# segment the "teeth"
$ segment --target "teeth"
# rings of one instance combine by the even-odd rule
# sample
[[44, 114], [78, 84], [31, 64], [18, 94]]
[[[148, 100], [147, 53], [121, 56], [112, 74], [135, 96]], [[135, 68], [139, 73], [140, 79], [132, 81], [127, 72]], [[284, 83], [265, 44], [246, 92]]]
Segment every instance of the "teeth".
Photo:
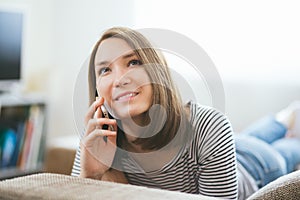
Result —
[[128, 94], [123, 96], [118, 99], [120, 100], [126, 98], [135, 96], [135, 93], [130, 93]]

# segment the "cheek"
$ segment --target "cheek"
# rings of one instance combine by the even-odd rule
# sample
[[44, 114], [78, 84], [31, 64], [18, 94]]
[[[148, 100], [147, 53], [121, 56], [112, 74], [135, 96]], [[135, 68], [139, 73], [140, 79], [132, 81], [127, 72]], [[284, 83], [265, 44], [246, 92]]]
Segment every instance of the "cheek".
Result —
[[152, 97], [153, 95], [153, 89], [151, 84], [149, 84], [146, 86], [147, 94]]
[[104, 79], [105, 78], [102, 78], [97, 81], [97, 86], [98, 94], [106, 99], [110, 97], [110, 86], [109, 81]]
[[153, 93], [152, 86], [149, 84], [143, 87], [144, 93], [144, 99], [145, 103], [149, 104], [147, 105], [152, 105], [153, 97]]
[[146, 86], [151, 85], [150, 78], [149, 78], [147, 73], [146, 72], [143, 68], [139, 68], [134, 71], [136, 73], [132, 73], [133, 76], [135, 81], [138, 84], [136, 85], [142, 86], [142, 85], [146, 87]]

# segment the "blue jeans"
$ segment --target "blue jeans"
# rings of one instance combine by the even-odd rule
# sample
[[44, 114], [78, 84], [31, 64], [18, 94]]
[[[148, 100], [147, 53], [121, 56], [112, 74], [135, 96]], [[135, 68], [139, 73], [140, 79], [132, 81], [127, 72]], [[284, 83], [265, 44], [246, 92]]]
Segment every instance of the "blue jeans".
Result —
[[277, 121], [272, 117], [266, 117], [256, 123], [241, 133], [235, 135], [236, 151], [237, 159], [257, 182], [258, 187], [262, 187], [272, 181], [283, 175], [293, 171], [300, 162], [300, 139], [294, 138], [284, 138], [287, 130], [286, 127]]

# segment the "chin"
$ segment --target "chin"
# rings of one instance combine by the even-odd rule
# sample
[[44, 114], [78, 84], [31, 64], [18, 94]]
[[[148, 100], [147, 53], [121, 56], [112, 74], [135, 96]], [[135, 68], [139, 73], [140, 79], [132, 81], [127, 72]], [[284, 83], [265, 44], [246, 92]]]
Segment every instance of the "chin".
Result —
[[140, 116], [142, 117], [148, 111], [149, 107], [147, 106], [142, 106], [126, 105], [119, 105], [114, 107], [118, 108], [113, 110], [116, 112], [114, 113], [116, 118], [120, 119], [120, 120], [124, 119], [133, 118], [138, 118]]

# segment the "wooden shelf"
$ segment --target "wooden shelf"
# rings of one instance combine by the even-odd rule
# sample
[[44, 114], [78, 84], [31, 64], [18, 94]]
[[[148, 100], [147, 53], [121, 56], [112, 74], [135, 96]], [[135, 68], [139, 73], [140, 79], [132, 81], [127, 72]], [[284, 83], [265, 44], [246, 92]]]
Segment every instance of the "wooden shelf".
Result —
[[18, 168], [14, 168], [2, 169], [0, 171], [0, 180], [1, 180], [23, 176], [31, 174], [39, 173], [43, 172], [43, 164], [40, 165], [40, 166], [35, 169], [26, 170], [22, 170]]

